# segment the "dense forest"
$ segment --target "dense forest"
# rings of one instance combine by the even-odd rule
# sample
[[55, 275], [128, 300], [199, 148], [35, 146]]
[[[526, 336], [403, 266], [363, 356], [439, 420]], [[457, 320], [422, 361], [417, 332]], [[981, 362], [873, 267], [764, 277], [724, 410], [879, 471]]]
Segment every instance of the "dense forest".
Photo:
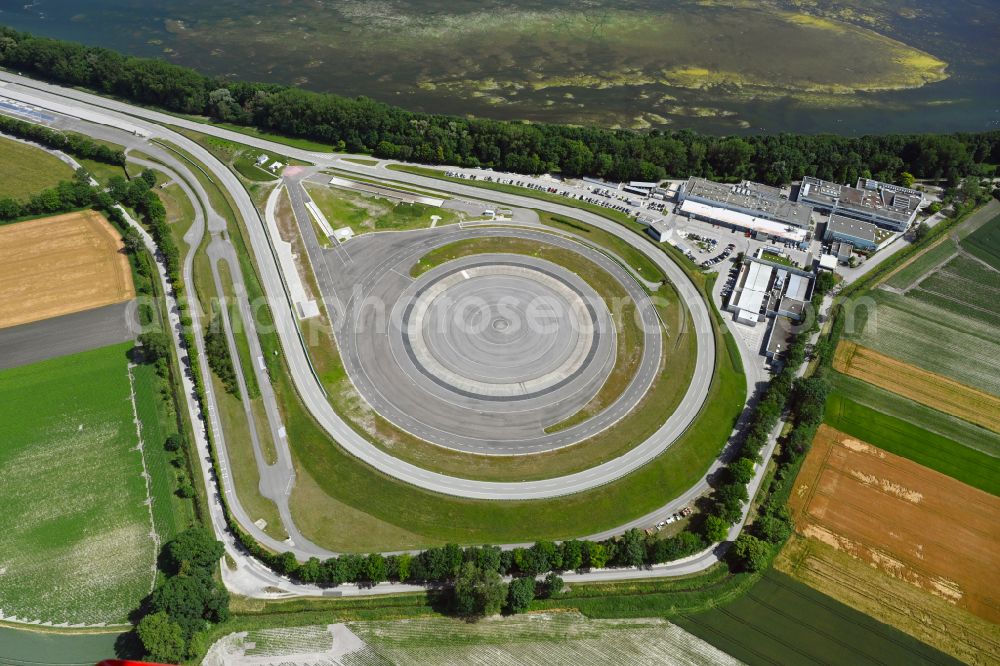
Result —
[[895, 182], [903, 171], [920, 178], [945, 179], [953, 186], [964, 174], [991, 174], [1000, 160], [1000, 132], [844, 137], [829, 135], [768, 135], [745, 137], [712, 137], [688, 131], [638, 131], [515, 122], [414, 113], [365, 98], [348, 98], [279, 85], [219, 80], [161, 60], [126, 56], [106, 49], [39, 37], [0, 26], [0, 66], [70, 86], [79, 86], [174, 112], [197, 115], [326, 143], [334, 149], [426, 163], [489, 167], [525, 173], [558, 172], [568, 176], [591, 175], [614, 180], [650, 180], [697, 175], [724, 180], [746, 178], [774, 184], [786, 183], [807, 174], [839, 182], [852, 182], [863, 175]]

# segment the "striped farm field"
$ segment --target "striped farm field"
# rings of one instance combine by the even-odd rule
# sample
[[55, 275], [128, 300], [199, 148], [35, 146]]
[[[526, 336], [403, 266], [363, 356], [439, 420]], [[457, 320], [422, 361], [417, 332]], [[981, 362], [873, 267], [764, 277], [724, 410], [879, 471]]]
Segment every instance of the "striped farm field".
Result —
[[1000, 498], [971, 487], [956, 480], [822, 424], [798, 476], [789, 501], [797, 532], [846, 554], [881, 572], [934, 595], [991, 623], [1000, 623], [1000, 530]]
[[853, 320], [845, 333], [846, 337], [861, 345], [934, 373], [948, 377], [968, 386], [1000, 396], [1000, 339], [997, 335], [997, 326], [980, 316], [981, 312], [959, 306], [951, 300], [945, 303], [931, 302], [929, 291], [924, 298], [916, 288], [903, 295], [878, 289], [859, 299]]
[[687, 616], [677, 621], [681, 627], [745, 663], [752, 665], [811, 666], [819, 664], [862, 666], [881, 666], [892, 664], [915, 666], [932, 664], [957, 666], [960, 662], [904, 633], [851, 608], [778, 571], [771, 570], [744, 595], [733, 602], [696, 615]]
[[254, 663], [305, 663], [335, 666], [381, 666], [391, 664], [419, 664], [429, 666], [495, 666], [603, 664], [607, 666], [645, 664], [670, 664], [676, 666], [739, 666], [740, 662], [704, 641], [663, 619], [591, 620], [573, 611], [487, 618], [476, 623], [443, 617], [373, 622], [351, 622], [344, 625], [323, 625], [250, 631], [245, 637], [235, 634], [223, 638], [213, 646], [206, 663], [223, 655], [243, 656]]
[[[961, 242], [962, 246], [979, 259], [991, 265], [996, 270], [1000, 271], [1000, 214], [998, 214], [966, 237]], [[996, 202], [991, 202], [995, 207]]]
[[901, 456], [991, 494], [1000, 496], [1000, 459], [923, 428], [905, 418], [898, 418], [850, 399], [840, 391], [835, 390], [828, 396], [825, 414], [825, 422], [834, 428], [894, 454]]
[[959, 608], [938, 596], [884, 573], [842, 551], [814, 539], [793, 535], [774, 562], [776, 568], [810, 587], [946, 653], [975, 666], [989, 666], [1000, 651], [1000, 627]]
[[[848, 420], [855, 426], [854, 421], [866, 421], [860, 425], [872, 432], [882, 429], [879, 425], [887, 417], [903, 422], [911, 440], [920, 440], [920, 444], [936, 435], [962, 446], [995, 458], [1000, 458], [1000, 435], [956, 417], [931, 408], [858, 379], [839, 373], [831, 373], [830, 377], [833, 389], [828, 400], [827, 417], [831, 425], [881, 447], [886, 448], [880, 441], [869, 439], [867, 434], [858, 434], [831, 420], [835, 418], [840, 422]], [[879, 413], [875, 414], [862, 410], [855, 414], [849, 414], [842, 405], [846, 401]], [[934, 447], [942, 447], [938, 441]], [[946, 451], [950, 446], [942, 446]]]
[[151, 590], [155, 574], [156, 542], [152, 537], [148, 498], [133, 408], [127, 356], [131, 342], [93, 350], [0, 372], [0, 535], [0, 612], [23, 621], [80, 624], [121, 624]]
[[935, 374], [844, 339], [837, 347], [833, 364], [835, 370], [888, 390], [925, 405], [996, 432], [1000, 432], [1000, 397], [975, 389], [943, 376]]

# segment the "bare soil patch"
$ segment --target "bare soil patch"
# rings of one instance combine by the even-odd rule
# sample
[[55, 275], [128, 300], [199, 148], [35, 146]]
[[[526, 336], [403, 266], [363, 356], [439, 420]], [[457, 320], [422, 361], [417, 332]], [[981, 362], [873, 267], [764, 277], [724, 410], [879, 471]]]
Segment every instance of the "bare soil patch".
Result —
[[834, 368], [838, 371], [946, 413], [996, 432], [1000, 432], [1000, 398], [938, 374], [930, 372], [846, 340], [838, 345], [834, 360]]
[[135, 296], [129, 264], [120, 235], [103, 216], [96, 212], [88, 210], [22, 222], [0, 227], [0, 311], [0, 328], [31, 322], [129, 300]]
[[893, 578], [904, 581], [991, 622], [1000, 622], [1000, 499], [823, 425], [815, 437], [812, 449], [801, 470], [790, 500], [798, 532], [846, 554]]

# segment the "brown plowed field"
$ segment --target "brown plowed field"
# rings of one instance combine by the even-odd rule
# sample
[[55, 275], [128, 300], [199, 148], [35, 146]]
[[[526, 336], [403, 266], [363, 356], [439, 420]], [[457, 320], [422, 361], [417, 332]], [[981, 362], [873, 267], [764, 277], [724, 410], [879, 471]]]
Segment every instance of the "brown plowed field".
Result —
[[97, 212], [89, 210], [0, 226], [0, 329], [129, 300], [135, 296], [128, 259], [124, 253], [121, 237], [105, 218]]
[[943, 412], [953, 415], [996, 432], [1000, 432], [1000, 397], [995, 396], [909, 364], [848, 341], [840, 341], [836, 351], [833, 366], [837, 371], [862, 380]]
[[798, 477], [790, 502], [798, 532], [846, 553], [887, 574], [928, 591], [991, 622], [1000, 622], [1000, 499], [823, 425]]

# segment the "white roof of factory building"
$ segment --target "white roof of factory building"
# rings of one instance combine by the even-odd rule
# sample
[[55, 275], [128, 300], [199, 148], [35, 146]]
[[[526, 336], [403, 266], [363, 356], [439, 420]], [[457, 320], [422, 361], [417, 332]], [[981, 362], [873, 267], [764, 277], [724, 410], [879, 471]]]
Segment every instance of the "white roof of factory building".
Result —
[[804, 241], [807, 234], [806, 230], [770, 220], [753, 216], [743, 213], [686, 199], [681, 205], [680, 209], [682, 213], [688, 213], [702, 217], [709, 218], [726, 224], [764, 233], [770, 236], [800, 242]]

